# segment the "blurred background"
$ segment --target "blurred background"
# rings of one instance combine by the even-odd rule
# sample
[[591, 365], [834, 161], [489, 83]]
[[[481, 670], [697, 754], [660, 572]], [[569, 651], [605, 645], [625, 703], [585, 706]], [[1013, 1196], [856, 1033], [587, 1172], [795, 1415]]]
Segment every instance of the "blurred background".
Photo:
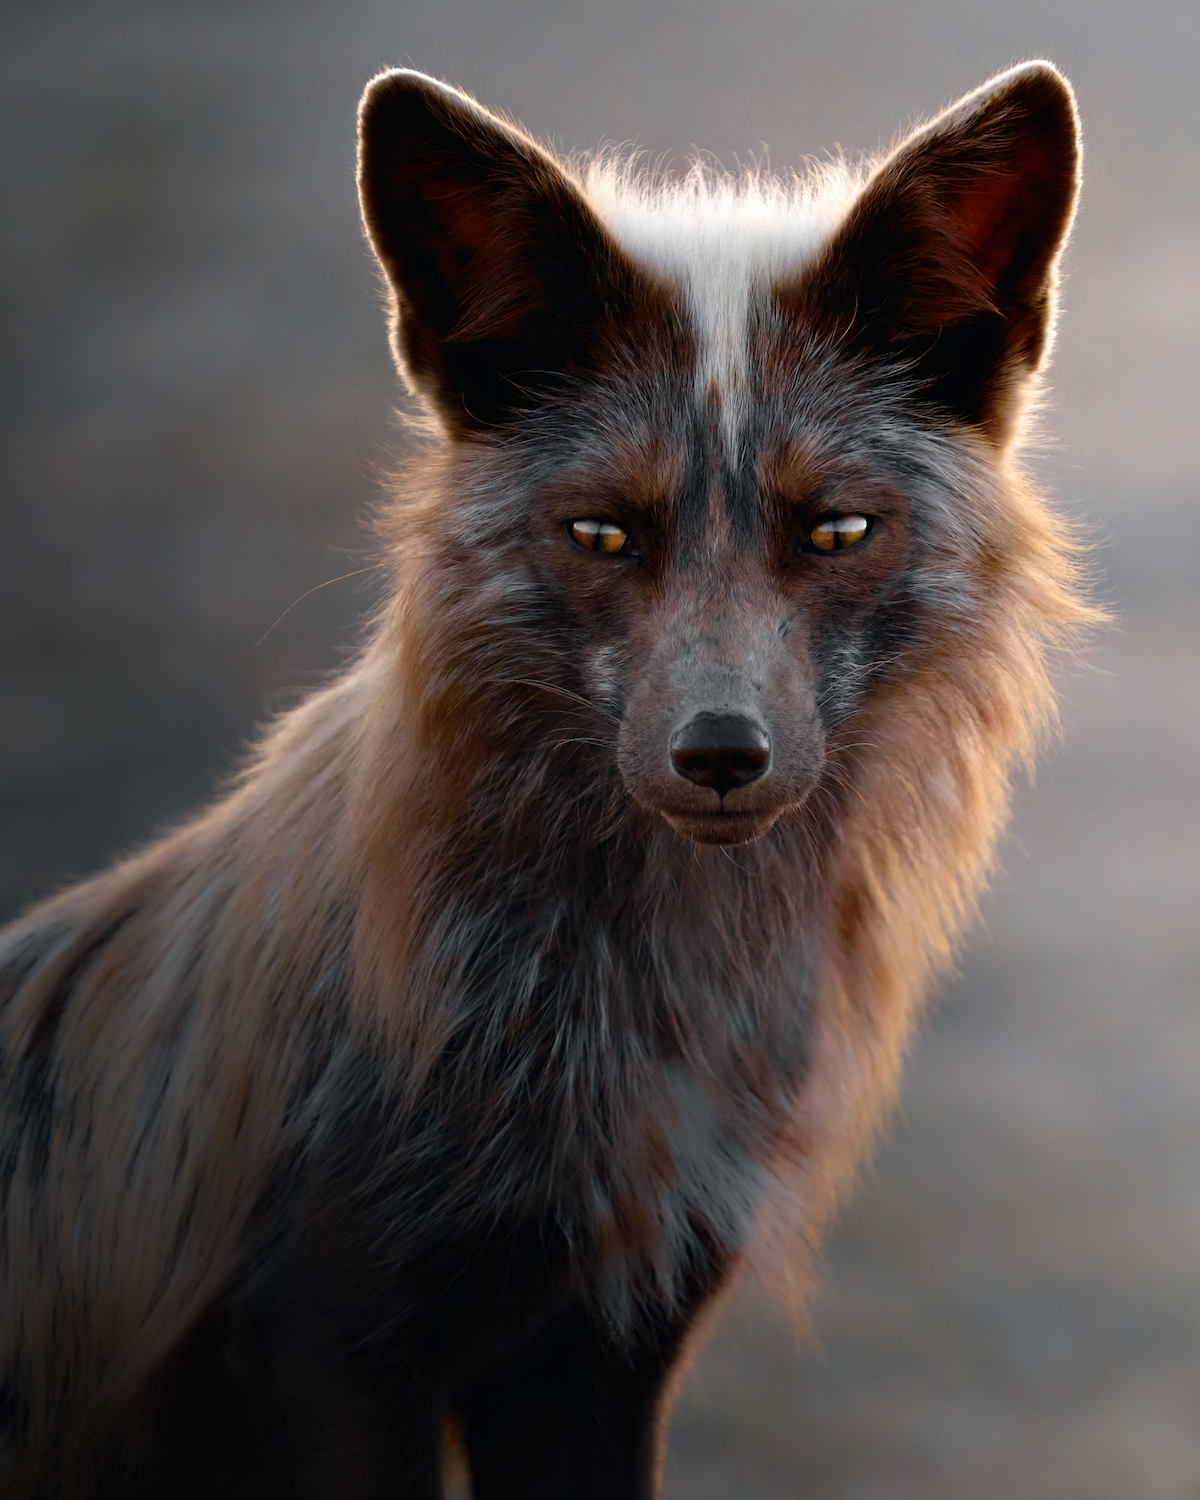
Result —
[[1085, 123], [1087, 182], [1071, 258], [1046, 445], [1034, 461], [1048, 488], [1091, 529], [1101, 593], [1118, 613], [1081, 663], [1062, 667], [1065, 737], [1021, 796], [1001, 878], [913, 1058], [895, 1133], [828, 1246], [807, 1341], [749, 1289], [688, 1377], [675, 1423], [666, 1494], [674, 1500], [1184, 1500], [1200, 1498], [1200, 536], [1197, 375], [1200, 346], [1200, 9], [1193, 0], [893, 0], [639, 0], [236, 0], [46, 0], [6, 8], [0, 78], [2, 361], [0, 505], [0, 917], [206, 799], [262, 717], [337, 666], [371, 597], [370, 573], [318, 587], [370, 561], [360, 519], [400, 442], [373, 267], [358, 230], [352, 175], [354, 108], [363, 83], [380, 66], [408, 62], [451, 80], [569, 150], [628, 140], [681, 166], [698, 147], [732, 165], [767, 146], [777, 166], [834, 148], [873, 148], [1014, 60], [1050, 55], [1077, 84]]

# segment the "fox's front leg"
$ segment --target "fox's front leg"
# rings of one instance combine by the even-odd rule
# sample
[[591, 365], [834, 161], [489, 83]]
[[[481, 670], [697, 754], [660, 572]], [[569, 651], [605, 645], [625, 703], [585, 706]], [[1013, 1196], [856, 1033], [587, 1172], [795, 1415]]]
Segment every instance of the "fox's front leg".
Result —
[[465, 1443], [474, 1500], [651, 1500], [657, 1495], [666, 1441], [671, 1372], [679, 1360], [694, 1316], [716, 1290], [715, 1282], [691, 1300], [691, 1305], [628, 1344], [580, 1309], [571, 1311], [551, 1323], [529, 1344], [469, 1386], [455, 1402], [465, 1424]]

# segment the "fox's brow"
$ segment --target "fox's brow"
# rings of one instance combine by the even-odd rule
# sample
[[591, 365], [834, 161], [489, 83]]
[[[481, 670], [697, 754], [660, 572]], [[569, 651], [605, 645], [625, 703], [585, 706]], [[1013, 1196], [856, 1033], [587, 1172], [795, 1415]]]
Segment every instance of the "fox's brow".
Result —
[[673, 512], [682, 486], [686, 480], [688, 469], [685, 453], [678, 450], [657, 446], [652, 451], [633, 451], [619, 457], [613, 478], [612, 493], [624, 509], [632, 512], [665, 518]]

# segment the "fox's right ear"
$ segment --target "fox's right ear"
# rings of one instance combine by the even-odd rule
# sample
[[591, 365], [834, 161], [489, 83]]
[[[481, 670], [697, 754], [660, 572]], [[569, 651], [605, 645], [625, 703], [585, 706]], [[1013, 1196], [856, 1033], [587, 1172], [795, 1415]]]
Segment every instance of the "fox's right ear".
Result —
[[596, 366], [610, 325], [635, 293], [636, 274], [562, 168], [524, 133], [488, 113], [465, 95], [418, 72], [397, 70], [378, 75], [366, 88], [359, 114], [359, 189], [365, 227], [392, 289], [392, 343], [398, 364], [415, 388], [433, 402], [455, 437], [495, 429], [583, 368]]

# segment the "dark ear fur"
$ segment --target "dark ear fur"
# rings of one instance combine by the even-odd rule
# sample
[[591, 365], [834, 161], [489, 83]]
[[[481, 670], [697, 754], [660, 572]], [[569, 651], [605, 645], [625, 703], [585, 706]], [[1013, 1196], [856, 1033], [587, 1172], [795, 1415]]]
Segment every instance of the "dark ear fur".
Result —
[[434, 403], [454, 436], [495, 428], [581, 368], [593, 368], [602, 360], [605, 343], [638, 291], [638, 276], [562, 169], [527, 136], [491, 115], [460, 92], [416, 72], [400, 69], [379, 76], [367, 87], [360, 109], [359, 187], [365, 227], [393, 291], [393, 347], [402, 372]]
[[913, 135], [880, 165], [821, 259], [793, 283], [775, 290], [784, 313], [869, 358], [882, 359], [905, 370], [934, 408], [978, 427], [999, 444], [1011, 434], [1026, 379], [1041, 364], [1053, 332], [1057, 261], [1073, 217], [1079, 182], [1080, 152], [1078, 122], [1071, 88], [1051, 64], [1034, 61], [997, 76]]

